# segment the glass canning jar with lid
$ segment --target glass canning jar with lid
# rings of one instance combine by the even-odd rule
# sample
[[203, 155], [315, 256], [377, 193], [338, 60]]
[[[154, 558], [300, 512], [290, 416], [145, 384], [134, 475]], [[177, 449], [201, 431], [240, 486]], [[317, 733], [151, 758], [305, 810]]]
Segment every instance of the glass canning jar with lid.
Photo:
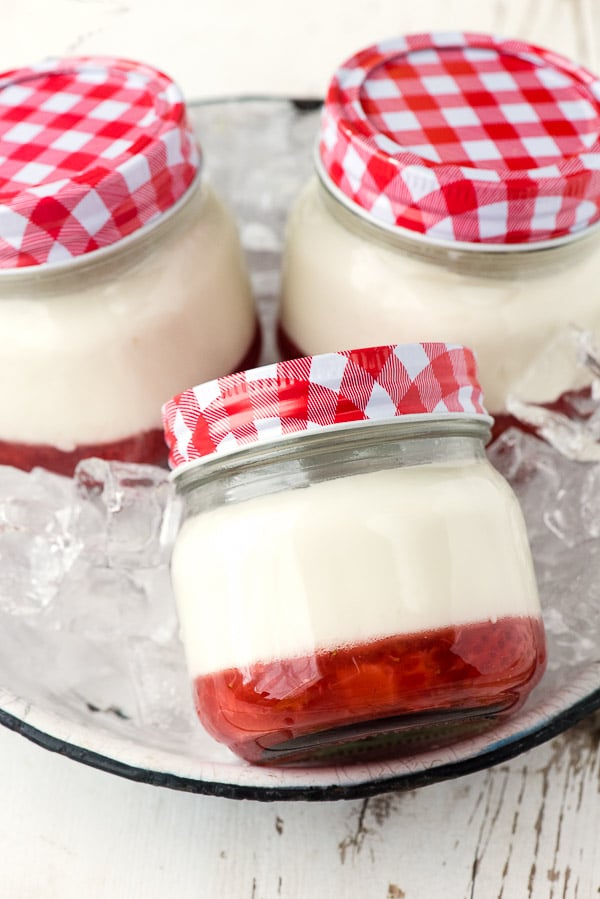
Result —
[[210, 734], [249, 761], [268, 764], [372, 756], [439, 744], [486, 728], [521, 705], [542, 674], [545, 662], [545, 640], [532, 564], [521, 510], [510, 487], [488, 462], [484, 449], [491, 421], [484, 409], [472, 352], [460, 346], [426, 343], [361, 349], [283, 362], [222, 378], [185, 391], [164, 406], [163, 417], [175, 485], [183, 501], [183, 521], [172, 555], [171, 573], [198, 716]]
[[[506, 401], [537, 353], [571, 323], [600, 333], [600, 306], [597, 288], [600, 254], [600, 83], [595, 75], [556, 53], [518, 41], [477, 34], [437, 33], [404, 36], [363, 50], [344, 63], [333, 76], [325, 101], [316, 159], [316, 173], [297, 200], [289, 221], [284, 261], [279, 341], [284, 357], [333, 351], [347, 346], [396, 341], [452, 340], [474, 348], [489, 411], [495, 415], [506, 411]], [[552, 385], [527, 377], [531, 401], [555, 402], [570, 384], [572, 373], [565, 366], [564, 377], [553, 377]]]
[[256, 317], [235, 224], [211, 188], [202, 180], [201, 159], [180, 91], [166, 75], [144, 64], [114, 58], [74, 58], [7, 73], [0, 77], [0, 330], [3, 340], [0, 356], [0, 462], [28, 469], [38, 464], [68, 474], [80, 458], [91, 455], [150, 463], [166, 461], [159, 408], [171, 395], [196, 380], [220, 376], [257, 361], [258, 343]]

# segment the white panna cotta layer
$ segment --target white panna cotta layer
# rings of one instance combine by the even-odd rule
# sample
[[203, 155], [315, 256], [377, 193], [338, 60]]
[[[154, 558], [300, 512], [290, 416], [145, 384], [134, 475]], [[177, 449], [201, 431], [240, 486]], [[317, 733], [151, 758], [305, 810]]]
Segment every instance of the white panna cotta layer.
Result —
[[[559, 334], [574, 324], [600, 335], [600, 305], [596, 300], [600, 243], [598, 234], [544, 251], [497, 253], [482, 263], [479, 251], [464, 253], [460, 271], [452, 269], [452, 250], [431, 249], [432, 259], [423, 258], [423, 241], [415, 241], [414, 252], [410, 252], [410, 237], [403, 248], [392, 246], [350, 229], [336, 219], [325, 204], [317, 178], [313, 177], [297, 200], [289, 220], [283, 266], [281, 324], [287, 337], [304, 353], [316, 354], [354, 347], [400, 342], [443, 341], [466, 345], [477, 353], [479, 377], [490, 413], [505, 411], [507, 397], [516, 391], [533, 360]], [[550, 379], [540, 376], [539, 383], [528, 382], [526, 399], [542, 402], [556, 399], [562, 392], [577, 386], [574, 370], [569, 369]], [[515, 257], [526, 262], [526, 272]]]
[[378, 638], [513, 616], [541, 615], [528, 543], [520, 507], [510, 487], [486, 461], [467, 464], [432, 464], [354, 475], [227, 505], [186, 519], [177, 539], [172, 559], [172, 577], [191, 677], [254, 663], [302, 656], [320, 650], [365, 643]]
[[149, 229], [105, 251], [62, 271], [28, 270], [16, 276], [0, 274], [0, 330], [3, 340], [0, 371], [0, 440], [49, 445], [68, 451], [78, 444], [104, 443], [161, 427], [160, 405], [187, 386], [236, 370], [248, 350], [255, 330], [255, 312], [234, 222], [210, 188], [204, 185], [185, 196], [186, 207], [170, 214], [174, 220], [157, 223], [155, 234]]

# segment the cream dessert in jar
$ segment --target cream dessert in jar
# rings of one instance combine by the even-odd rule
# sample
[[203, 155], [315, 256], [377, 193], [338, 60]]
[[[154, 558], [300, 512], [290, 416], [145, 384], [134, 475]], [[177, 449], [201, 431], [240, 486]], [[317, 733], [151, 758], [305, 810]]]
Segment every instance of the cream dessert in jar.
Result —
[[6, 73], [0, 80], [0, 329], [3, 339], [0, 385], [0, 463], [28, 469], [38, 464], [69, 475], [80, 458], [90, 456], [156, 463], [166, 460], [159, 405], [190, 382], [222, 375], [257, 361], [259, 344], [255, 312], [234, 220], [202, 177], [200, 156], [179, 89], [166, 75], [144, 64], [112, 58], [78, 58]]
[[[600, 334], [600, 307], [596, 294], [597, 269], [600, 264], [600, 83], [596, 76], [558, 54], [514, 40], [455, 32], [409, 35], [365, 49], [346, 61], [333, 76], [325, 102], [316, 157], [316, 173], [296, 202], [288, 224], [280, 317], [280, 345], [284, 356], [327, 352], [358, 344], [422, 340], [453, 340], [474, 348], [488, 408], [498, 419], [534, 357], [572, 323]], [[529, 383], [535, 402], [555, 402], [571, 384], [573, 373], [565, 369], [564, 383]]]
[[176, 489], [183, 499], [184, 520], [173, 551], [171, 572], [197, 712], [209, 733], [248, 761], [271, 764], [298, 760], [315, 762], [438, 744], [485, 728], [519, 708], [545, 669], [545, 640], [531, 558], [521, 511], [510, 487], [488, 462], [483, 448], [492, 422], [485, 412], [472, 353], [463, 347], [436, 342], [339, 352], [280, 363], [222, 378], [185, 391], [165, 405], [163, 415]]

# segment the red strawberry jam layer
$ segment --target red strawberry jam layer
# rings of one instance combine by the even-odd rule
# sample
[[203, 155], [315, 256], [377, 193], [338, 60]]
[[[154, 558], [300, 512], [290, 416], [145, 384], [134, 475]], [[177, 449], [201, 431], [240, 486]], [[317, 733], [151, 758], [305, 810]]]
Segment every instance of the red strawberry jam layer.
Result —
[[249, 761], [267, 763], [302, 761], [368, 750], [370, 745], [397, 752], [404, 739], [411, 750], [420, 727], [433, 732], [429, 745], [437, 745], [493, 723], [501, 715], [518, 709], [543, 674], [546, 658], [544, 630], [540, 618], [508, 617], [498, 620], [393, 637], [302, 657], [254, 664], [198, 677], [194, 684], [195, 704], [201, 721], [212, 736]]
[[83, 459], [92, 457], [130, 462], [141, 462], [158, 465], [164, 464], [167, 454], [162, 429], [154, 429], [131, 437], [107, 443], [78, 445], [73, 451], [64, 451], [48, 445], [23, 444], [11, 442], [0, 441], [0, 464], [12, 466], [28, 471], [36, 467], [41, 467], [66, 476], [71, 476], [78, 462]]
[[[73, 450], [65, 451], [51, 445], [13, 442], [0, 440], [0, 465], [12, 466], [27, 471], [38, 466], [71, 477], [77, 464], [83, 459], [93, 457], [103, 459], [159, 465], [166, 465], [168, 452], [162, 428], [156, 428], [114, 441], [101, 443], [79, 444]], [[242, 371], [253, 367], [258, 363], [261, 349], [261, 333], [258, 325], [250, 348], [240, 363], [233, 371]]]

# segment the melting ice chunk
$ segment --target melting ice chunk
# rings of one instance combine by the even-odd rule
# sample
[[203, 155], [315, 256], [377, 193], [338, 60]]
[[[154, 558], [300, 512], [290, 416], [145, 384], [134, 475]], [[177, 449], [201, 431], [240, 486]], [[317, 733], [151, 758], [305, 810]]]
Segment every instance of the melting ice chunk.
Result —
[[507, 410], [518, 420], [529, 426], [567, 458], [583, 461], [600, 461], [600, 348], [590, 333], [571, 327], [560, 333], [533, 361], [507, 401]]
[[134, 569], [158, 567], [167, 561], [177, 527], [177, 506], [166, 470], [152, 466], [106, 461], [98, 459], [87, 459], [79, 463], [74, 474], [75, 487], [79, 501], [74, 529], [76, 536], [83, 545], [86, 555], [93, 558], [96, 565]]
[[515, 428], [505, 432], [489, 449], [490, 460], [510, 482], [518, 497], [524, 514], [533, 555], [549, 646], [549, 671], [581, 663], [600, 657], [600, 525], [600, 463], [582, 463], [568, 458], [540, 439]]

